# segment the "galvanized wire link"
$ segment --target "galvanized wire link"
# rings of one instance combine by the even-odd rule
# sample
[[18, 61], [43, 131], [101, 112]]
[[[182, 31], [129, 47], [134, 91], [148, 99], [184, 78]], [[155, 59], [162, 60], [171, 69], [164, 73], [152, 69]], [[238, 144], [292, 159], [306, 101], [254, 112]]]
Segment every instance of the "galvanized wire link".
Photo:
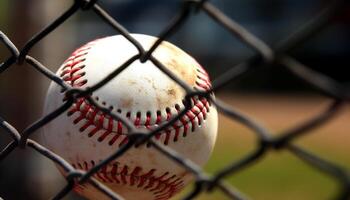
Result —
[[[330, 23], [333, 16], [337, 13], [342, 12], [342, 6], [346, 1], [332, 1], [325, 9], [294, 33], [281, 42], [276, 48], [270, 47], [261, 40], [238, 23], [231, 19], [208, 1], [202, 0], [190, 0], [182, 2], [182, 8], [165, 29], [159, 34], [158, 39], [150, 49], [146, 51], [137, 40], [135, 40], [123, 26], [109, 15], [109, 13], [98, 4], [97, 0], [73, 0], [71, 6], [63, 14], [32, 37], [20, 51], [16, 47], [6, 35], [0, 29], [0, 45], [4, 45], [10, 52], [10, 57], [0, 63], [0, 74], [17, 63], [22, 64], [26, 62], [44, 76], [59, 85], [66, 93], [67, 101], [58, 108], [35, 122], [22, 131], [19, 131], [8, 122], [0, 117], [0, 127], [13, 140], [0, 151], [0, 162], [5, 162], [6, 157], [18, 147], [34, 150], [58, 165], [66, 173], [67, 185], [52, 198], [61, 199], [71, 191], [76, 183], [83, 183], [87, 182], [111, 199], [123, 199], [91, 176], [109, 163], [122, 155], [134, 146], [146, 143], [195, 176], [194, 187], [184, 199], [191, 199], [204, 192], [210, 192], [215, 189], [220, 191], [231, 199], [247, 199], [247, 197], [235, 188], [222, 180], [255, 163], [264, 155], [271, 151], [283, 149], [289, 151], [308, 164], [337, 180], [341, 186], [335, 198], [340, 199], [350, 199], [350, 176], [346, 170], [338, 166], [304, 150], [292, 143], [293, 139], [311, 133], [314, 128], [325, 123], [335, 115], [350, 98], [349, 88], [334, 80], [326, 74], [320, 74], [287, 55], [288, 51], [296, 47]], [[124, 63], [99, 82], [87, 89], [83, 90], [73, 88], [37, 60], [28, 54], [31, 48], [80, 10], [94, 13], [134, 45], [138, 49], [138, 54], [132, 56]], [[209, 92], [216, 92], [230, 82], [237, 81], [243, 76], [247, 76], [259, 68], [267, 66], [277, 62], [290, 71], [290, 76], [295, 76], [303, 80], [318, 91], [334, 100], [326, 109], [311, 119], [274, 137], [270, 131], [248, 116], [218, 100], [210, 97]], [[180, 29], [183, 23], [198, 12], [202, 12], [208, 15], [216, 22], [256, 52], [255, 56], [236, 65], [213, 81], [213, 87], [207, 92], [200, 92], [194, 90], [151, 55], [163, 41]], [[259, 142], [254, 150], [241, 158], [224, 167], [215, 174], [209, 176], [198, 166], [191, 161], [168, 148], [153, 141], [152, 137], [158, 132], [167, 128], [184, 115], [192, 107], [190, 99], [195, 96], [205, 97], [218, 108], [218, 111], [252, 130]], [[38, 130], [70, 108], [79, 97], [84, 97], [97, 108], [114, 119], [122, 122], [127, 128], [130, 134], [128, 143], [119, 148], [114, 154], [106, 158], [88, 171], [81, 171], [76, 169], [58, 155], [34, 141], [27, 138]], [[139, 131], [125, 117], [111, 111], [91, 98], [90, 94], [102, 87], [137, 60], [143, 62], [150, 61], [185, 90], [186, 94], [184, 99], [185, 109], [168, 121], [152, 131], [146, 132]]]

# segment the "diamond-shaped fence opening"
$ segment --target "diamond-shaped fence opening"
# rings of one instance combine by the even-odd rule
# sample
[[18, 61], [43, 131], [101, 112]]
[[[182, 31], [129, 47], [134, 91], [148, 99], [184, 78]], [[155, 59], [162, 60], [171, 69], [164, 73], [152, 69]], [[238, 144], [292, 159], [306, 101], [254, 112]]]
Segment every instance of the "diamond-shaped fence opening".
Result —
[[[307, 21], [304, 26], [292, 33], [276, 47], [270, 47], [238, 22], [228, 17], [209, 1], [179, 1], [182, 5], [182, 9], [159, 35], [157, 40], [149, 50], [145, 50], [121, 23], [112, 18], [108, 12], [100, 6], [98, 0], [75, 0], [69, 9], [42, 30], [33, 36], [19, 52], [16, 47], [4, 33], [0, 32], [0, 45], [5, 46], [12, 55], [0, 64], [0, 74], [16, 63], [20, 64], [27, 63], [44, 76], [58, 84], [66, 93], [66, 100], [61, 106], [34, 122], [24, 130], [18, 130], [0, 116], [0, 128], [13, 140], [0, 152], [0, 162], [6, 162], [5, 158], [17, 148], [21, 148], [27, 151], [34, 150], [56, 163], [66, 174], [67, 185], [55, 195], [54, 199], [60, 199], [67, 195], [77, 183], [83, 183], [88, 182], [107, 196], [113, 199], [122, 199], [119, 195], [114, 193], [99, 180], [92, 176], [109, 163], [122, 155], [135, 145], [147, 142], [150, 146], [166, 156], [176, 164], [185, 169], [195, 177], [194, 188], [183, 198], [191, 199], [202, 193], [218, 190], [231, 199], [244, 199], [248, 198], [232, 185], [227, 184], [224, 179], [252, 165], [265, 155], [274, 150], [286, 150], [314, 168], [334, 178], [339, 183], [340, 189], [334, 198], [347, 200], [350, 196], [350, 179], [347, 171], [337, 165], [307, 151], [293, 143], [294, 139], [302, 137], [328, 121], [343, 108], [349, 99], [349, 88], [328, 76], [315, 71], [288, 55], [288, 52], [319, 32], [322, 28], [328, 25], [334, 15], [341, 12], [345, 1], [333, 1], [315, 17]], [[94, 85], [84, 90], [73, 88], [36, 59], [29, 55], [30, 49], [77, 12], [81, 10], [94, 13], [104, 21], [116, 30], [116, 34], [121, 34], [138, 49], [138, 54], [133, 56], [110, 74]], [[321, 112], [300, 124], [276, 135], [244, 113], [218, 99], [214, 99], [208, 94], [218, 91], [227, 84], [250, 72], [274, 64], [279, 64], [290, 72], [290, 76], [296, 76], [319, 92], [333, 99], [332, 103]], [[198, 12], [202, 12], [206, 14], [235, 37], [255, 51], [256, 55], [232, 67], [213, 81], [213, 86], [208, 91], [202, 92], [193, 89], [165, 67], [162, 63], [151, 55], [162, 42], [181, 29], [183, 23]], [[159, 131], [164, 130], [178, 120], [190, 109], [191, 103], [190, 99], [195, 96], [204, 97], [217, 107], [220, 113], [250, 129], [259, 141], [253, 151], [246, 154], [224, 167], [215, 174], [209, 175], [193, 162], [167, 147], [154, 142], [153, 138]], [[142, 62], [150, 61], [185, 90], [186, 94], [184, 101], [185, 109], [164, 124], [151, 131], [140, 133], [126, 117], [112, 111], [91, 97], [91, 93], [98, 90], [129, 67], [133, 62], [138, 60]], [[87, 171], [78, 170], [66, 161], [40, 144], [28, 138], [38, 130], [70, 108], [80, 97], [85, 97], [89, 103], [114, 119], [122, 122], [127, 128], [130, 134], [127, 142], [112, 155], [106, 158]]]

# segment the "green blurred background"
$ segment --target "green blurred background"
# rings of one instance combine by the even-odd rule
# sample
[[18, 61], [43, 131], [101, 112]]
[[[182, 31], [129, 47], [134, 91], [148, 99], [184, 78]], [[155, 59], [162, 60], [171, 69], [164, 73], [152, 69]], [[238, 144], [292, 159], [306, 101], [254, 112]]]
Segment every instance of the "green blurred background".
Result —
[[[339, 185], [333, 178], [326, 175], [305, 163], [294, 155], [284, 150], [279, 151], [272, 151], [252, 165], [234, 174], [226, 180], [253, 199], [286, 199], [290, 200], [295, 199], [332, 199], [339, 189]], [[330, 103], [329, 99], [319, 96], [279, 95], [247, 95], [235, 94], [229, 95], [220, 93], [218, 97], [252, 116], [270, 130], [275, 133], [279, 133], [302, 122], [319, 113]], [[321, 127], [316, 129], [309, 134], [296, 140], [295, 143], [307, 150], [346, 169], [350, 167], [349, 149], [350, 149], [349, 131], [350, 127], [349, 119], [350, 113], [350, 107], [346, 106], [342, 112], [329, 123]], [[233, 161], [241, 159], [245, 155], [252, 151], [257, 145], [256, 136], [247, 128], [221, 115], [220, 119], [218, 140], [213, 155], [205, 169], [211, 174], [215, 174], [219, 170]], [[229, 199], [218, 192], [211, 195], [201, 195], [199, 199]]]
[[[234, 82], [216, 93], [217, 98], [244, 112], [266, 127], [274, 134], [295, 126], [320, 113], [330, 104], [331, 99], [323, 96], [293, 76], [281, 66], [271, 66], [260, 70]], [[252, 165], [230, 176], [227, 180], [232, 185], [252, 199], [331, 199], [339, 188], [335, 180], [303, 162], [287, 151], [281, 150], [268, 153]], [[273, 46], [316, 14], [330, 2], [325, 0], [273, 0], [269, 1], [251, 0], [240, 1], [224, 0], [213, 0], [212, 3], [268, 44]], [[169, 40], [195, 57], [204, 67], [214, 79], [236, 64], [252, 56], [254, 52], [203, 13], [199, 13], [192, 16], [177, 33], [172, 36]], [[64, 187], [65, 181], [51, 162], [32, 151], [17, 150], [0, 163], [0, 197], [7, 199], [47, 199]], [[0, 74], [0, 116], [21, 130], [40, 117], [45, 94], [49, 81], [28, 65], [19, 66], [15, 65]], [[349, 85], [350, 81], [348, 70], [350, 47], [349, 5], [344, 13], [340, 13], [330, 26], [291, 53], [300, 61], [318, 71], [328, 75], [345, 85]], [[80, 11], [43, 40], [31, 50], [30, 54], [37, 59], [54, 72], [74, 49], [91, 40], [116, 33], [91, 11], [84, 12]], [[20, 48], [37, 32], [52, 21], [71, 5], [72, 0], [55, 1], [51, 0], [0, 0], [0, 29]], [[135, 0], [101, 0], [100, 3], [122, 24], [131, 32], [158, 35], [180, 9], [180, 0], [151, 0], [147, 1]], [[297, 139], [295, 143], [312, 152], [346, 169], [350, 169], [350, 121], [350, 109], [347, 104], [339, 114], [328, 123]], [[229, 164], [242, 158], [257, 147], [257, 137], [252, 131], [232, 120], [220, 115], [218, 140], [212, 156], [205, 169], [209, 174], [214, 174]], [[211, 194], [203, 194], [197, 199], [228, 199], [218, 191]], [[0, 129], [0, 147], [3, 148], [11, 139]], [[4, 46], [0, 44], [0, 64], [10, 55]], [[71, 193], [66, 199], [80, 199]]]

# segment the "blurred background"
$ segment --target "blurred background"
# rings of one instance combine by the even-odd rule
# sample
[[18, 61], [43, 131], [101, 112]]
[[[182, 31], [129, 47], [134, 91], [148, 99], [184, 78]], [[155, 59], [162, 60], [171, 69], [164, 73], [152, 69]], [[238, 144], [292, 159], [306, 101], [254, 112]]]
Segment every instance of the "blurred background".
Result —
[[[321, 95], [280, 66], [271, 66], [255, 72], [238, 81], [234, 81], [216, 94], [218, 98], [247, 114], [276, 134], [294, 126], [323, 111], [332, 100]], [[306, 164], [288, 152], [282, 150], [277, 152], [270, 152], [253, 165], [231, 176], [227, 181], [253, 199], [330, 199], [338, 190], [337, 182]], [[327, 0], [271, 0], [267, 1], [255, 0], [234, 1], [230, 0], [212, 0], [211, 2], [229, 16], [271, 46], [275, 46], [289, 34], [297, 29], [305, 22], [318, 14], [331, 1]], [[191, 16], [180, 30], [175, 33], [169, 40], [193, 56], [209, 73], [213, 80], [235, 65], [254, 55], [254, 51], [238, 40], [203, 13], [200, 12]], [[32, 151], [17, 150], [0, 163], [0, 197], [7, 199], [48, 199], [64, 187], [65, 181], [51, 162]], [[50, 81], [27, 65], [14, 65], [0, 75], [0, 116], [21, 131], [40, 117], [46, 91]], [[317, 71], [327, 74], [345, 85], [350, 85], [350, 80], [348, 71], [350, 50], [350, 7], [346, 7], [344, 13], [340, 13], [330, 25], [291, 53], [296, 59]], [[91, 11], [80, 11], [44, 39], [30, 51], [30, 55], [36, 58], [54, 72], [73, 50], [85, 43], [96, 38], [117, 34], [112, 28], [107, 25]], [[0, 0], [0, 30], [6, 34], [19, 49], [37, 32], [54, 20], [72, 4], [72, 0], [55, 1], [51, 0]], [[170, 21], [181, 9], [179, 0], [150, 0], [146, 1], [136, 0], [103, 0], [99, 2], [112, 16], [132, 33], [142, 33], [156, 36], [168, 25]], [[348, 104], [333, 120], [299, 139], [294, 142], [306, 149], [345, 168], [350, 170], [350, 108]], [[213, 174], [234, 161], [241, 158], [256, 147], [257, 139], [253, 132], [220, 114], [218, 142], [212, 157], [205, 169], [209, 174]], [[198, 199], [227, 199], [221, 193], [215, 192], [211, 194], [201, 195]], [[0, 129], [0, 149], [10, 142], [10, 138]], [[4, 45], [0, 44], [0, 64], [10, 55]], [[72, 193], [66, 199], [80, 199]]]

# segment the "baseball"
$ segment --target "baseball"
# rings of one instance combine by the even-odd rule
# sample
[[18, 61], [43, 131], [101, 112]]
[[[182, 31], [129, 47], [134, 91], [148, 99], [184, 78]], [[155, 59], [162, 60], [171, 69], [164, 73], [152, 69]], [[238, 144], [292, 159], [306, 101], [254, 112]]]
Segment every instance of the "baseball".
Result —
[[[91, 94], [92, 98], [113, 112], [123, 115], [133, 123], [136, 128], [151, 130], [170, 119], [184, 109], [183, 100], [186, 92], [175, 82], [160, 70], [150, 61], [142, 63], [137, 60], [104, 86]], [[101, 112], [84, 98], [80, 98], [73, 104], [69, 110], [45, 126], [41, 136], [43, 144], [70, 163], [74, 168], [87, 171], [119, 149], [122, 144], [128, 143], [128, 133], [126, 127], [120, 122]], [[153, 148], [146, 145], [142, 145], [130, 149], [124, 154], [100, 170], [94, 177], [121, 196], [128, 200], [161, 200], [168, 199], [175, 195], [191, 181], [191, 174], [182, 167]], [[82, 89], [93, 86], [133, 56], [139, 52], [124, 36], [117, 35], [96, 40], [88, 43], [73, 52], [58, 70], [57, 75], [73, 87]], [[193, 97], [192, 102], [192, 107], [183, 117], [165, 130], [155, 136], [156, 141], [174, 150], [183, 156], [202, 166], [207, 162], [213, 149], [217, 134], [218, 118], [216, 108], [205, 98]], [[191, 56], [169, 42], [165, 41], [151, 54], [172, 72], [190, 86], [197, 90], [205, 91], [212, 87], [207, 73]], [[47, 93], [44, 110], [44, 115], [48, 114], [63, 104], [65, 100], [65, 93], [60, 86], [52, 82]], [[76, 185], [73, 190], [85, 198], [99, 200], [108, 198], [87, 183], [83, 185]], [[157, 38], [150, 36], [138, 34], [131, 34], [146, 50], [150, 48]]]

